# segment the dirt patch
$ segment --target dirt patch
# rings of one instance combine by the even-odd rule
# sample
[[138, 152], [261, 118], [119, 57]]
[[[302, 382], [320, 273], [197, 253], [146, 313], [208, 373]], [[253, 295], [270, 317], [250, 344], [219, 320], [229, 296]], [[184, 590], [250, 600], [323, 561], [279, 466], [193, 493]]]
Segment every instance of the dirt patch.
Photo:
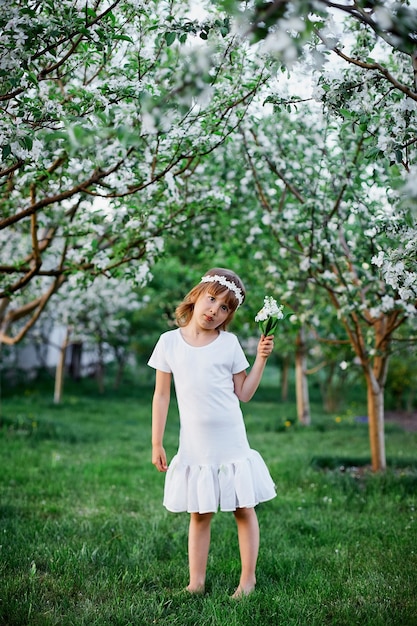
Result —
[[385, 422], [395, 424], [401, 427], [405, 430], [409, 432], [417, 432], [417, 412], [395, 411], [385, 411]]

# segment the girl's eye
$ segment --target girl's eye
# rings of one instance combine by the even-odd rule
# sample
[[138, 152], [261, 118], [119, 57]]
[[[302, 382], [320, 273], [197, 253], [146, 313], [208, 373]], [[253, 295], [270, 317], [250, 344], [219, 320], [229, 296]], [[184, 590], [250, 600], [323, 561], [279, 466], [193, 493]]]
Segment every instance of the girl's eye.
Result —
[[223, 304], [222, 309], [227, 312], [228, 310], [228, 308], [225, 304], [224, 306]]

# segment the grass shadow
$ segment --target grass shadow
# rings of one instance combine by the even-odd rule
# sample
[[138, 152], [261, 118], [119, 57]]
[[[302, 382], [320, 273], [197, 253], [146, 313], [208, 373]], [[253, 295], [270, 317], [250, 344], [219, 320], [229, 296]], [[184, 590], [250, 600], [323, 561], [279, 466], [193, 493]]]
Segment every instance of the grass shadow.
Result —
[[[33, 442], [38, 441], [50, 440], [73, 444], [79, 443], [86, 440], [84, 435], [76, 434], [69, 426], [58, 421], [44, 420], [40, 420], [31, 416], [23, 414], [20, 414], [15, 417], [4, 416], [0, 417], [0, 430], [8, 436], [24, 438]], [[91, 441], [91, 437], [87, 437], [88, 441]], [[96, 434], [93, 439], [97, 439]]]

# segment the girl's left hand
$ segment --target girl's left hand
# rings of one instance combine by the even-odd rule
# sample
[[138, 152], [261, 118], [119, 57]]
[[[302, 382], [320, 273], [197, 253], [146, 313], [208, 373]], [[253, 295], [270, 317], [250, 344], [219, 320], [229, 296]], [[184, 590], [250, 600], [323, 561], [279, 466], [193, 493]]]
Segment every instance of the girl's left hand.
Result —
[[272, 352], [274, 347], [274, 338], [272, 335], [265, 337], [263, 334], [258, 344], [257, 352], [258, 356], [264, 358], [268, 358]]

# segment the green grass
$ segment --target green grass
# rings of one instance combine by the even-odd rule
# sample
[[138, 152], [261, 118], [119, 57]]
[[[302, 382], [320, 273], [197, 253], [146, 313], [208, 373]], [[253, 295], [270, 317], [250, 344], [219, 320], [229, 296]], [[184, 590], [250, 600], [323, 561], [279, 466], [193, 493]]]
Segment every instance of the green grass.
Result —
[[[99, 397], [88, 381], [68, 388], [61, 406], [53, 406], [51, 389], [21, 391], [3, 398], [0, 422], [0, 625], [106, 625], [255, 626], [275, 625], [326, 626], [417, 626], [417, 453], [417, 435], [387, 426], [386, 440], [389, 469], [379, 476], [368, 471], [369, 453], [367, 426], [354, 420], [363, 410], [352, 405], [337, 415], [323, 416], [319, 405], [312, 403], [313, 423], [307, 429], [294, 425], [294, 403], [281, 404], [276, 389], [264, 386], [244, 409], [250, 444], [263, 455], [277, 484], [278, 498], [257, 508], [261, 531], [257, 591], [239, 603], [228, 598], [238, 583], [240, 563], [233, 514], [218, 513], [213, 520], [206, 595], [194, 598], [179, 593], [187, 583], [187, 514], [171, 515], [162, 508], [163, 478], [150, 463], [150, 405], [152, 388], [135, 383]], [[167, 426], [166, 447], [170, 457], [175, 453], [179, 428], [174, 406]]]

